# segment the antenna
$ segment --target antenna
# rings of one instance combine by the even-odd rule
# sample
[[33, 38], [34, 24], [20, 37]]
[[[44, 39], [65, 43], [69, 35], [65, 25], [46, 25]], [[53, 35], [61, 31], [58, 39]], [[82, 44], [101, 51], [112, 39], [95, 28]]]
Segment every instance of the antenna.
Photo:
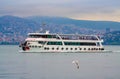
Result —
[[42, 26], [41, 31], [44, 33], [49, 34], [49, 30], [47, 30], [47, 24], [44, 22], [42, 22]]
[[44, 22], [41, 23], [41, 28], [39, 29], [39, 33], [40, 32], [44, 33], [45, 31], [45, 29], [46, 23]]

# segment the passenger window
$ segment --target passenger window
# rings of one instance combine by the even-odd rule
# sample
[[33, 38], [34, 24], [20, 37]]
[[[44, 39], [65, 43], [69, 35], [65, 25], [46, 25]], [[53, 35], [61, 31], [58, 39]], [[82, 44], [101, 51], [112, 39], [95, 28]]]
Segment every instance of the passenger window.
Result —
[[64, 48], [61, 48], [62, 51]]
[[54, 48], [51, 49], [54, 50]]
[[65, 49], [68, 50], [68, 48]]
[[82, 50], [82, 48], [79, 48], [79, 50]]

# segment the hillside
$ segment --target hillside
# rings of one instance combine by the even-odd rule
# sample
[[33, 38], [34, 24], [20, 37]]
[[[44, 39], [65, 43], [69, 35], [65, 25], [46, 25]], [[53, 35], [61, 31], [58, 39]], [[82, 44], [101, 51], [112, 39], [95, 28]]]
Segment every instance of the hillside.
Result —
[[104, 44], [109, 45], [120, 45], [120, 31], [112, 31], [114, 32], [110, 32], [105, 34], [103, 40], [104, 38]]
[[25, 34], [28, 32], [37, 30], [39, 25], [39, 24], [33, 21], [18, 17], [12, 16], [2, 16], [4, 17], [0, 17], [0, 32], [4, 33], [2, 34], [7, 33], [15, 33], [18, 32], [16, 33], [20, 32], [19, 33], [24, 35]]
[[33, 32], [37, 30], [39, 25], [40, 24], [35, 23], [35, 22], [28, 20], [27, 20], [23, 18], [12, 16], [2, 16], [4, 17], [0, 17], [0, 43], [5, 44], [10, 44], [8, 43], [13, 44], [15, 44], [23, 40], [27, 34], [29, 32]]
[[[24, 18], [13, 16], [3, 16], [1, 17], [0, 18], [0, 44], [17, 44], [22, 41], [26, 37], [27, 33], [34, 32], [42, 32], [44, 30], [48, 30], [53, 33], [65, 33], [69, 34], [73, 33], [76, 34], [74, 33], [83, 34], [103, 34], [105, 33], [105, 29], [108, 28], [112, 29], [113, 30], [120, 30], [120, 22], [101, 21], [90, 21], [80, 20], [76, 20], [68, 18], [58, 17], [24, 17]], [[107, 38], [106, 36], [104, 39]], [[104, 43], [107, 44], [109, 43]]]

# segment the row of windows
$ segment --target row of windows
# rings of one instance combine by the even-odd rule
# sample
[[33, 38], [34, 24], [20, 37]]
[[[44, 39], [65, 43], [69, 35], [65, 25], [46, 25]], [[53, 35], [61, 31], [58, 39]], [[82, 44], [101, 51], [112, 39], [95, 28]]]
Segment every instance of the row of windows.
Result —
[[47, 45], [62, 45], [62, 42], [48, 42]]
[[[87, 48], [82, 48], [84, 49], [80, 48], [51, 48], [53, 50], [61, 50], [59, 49], [64, 50], [69, 50], [67, 49], [72, 50], [87, 50]], [[104, 48], [88, 48], [88, 50], [104, 50]], [[51, 49], [47, 47], [46, 47], [43, 49], [47, 50]]]
[[96, 46], [96, 43], [90, 43], [80, 42], [82, 43], [78, 42], [65, 42], [65, 45], [83, 45], [90, 46], [88, 45], [95, 46]]
[[[85, 48], [81, 49], [83, 48], [53, 48], [55, 47], [51, 48], [53, 50], [61, 50], [59, 49], [64, 50], [104, 50], [104, 48], [87, 48], [89, 49]], [[35, 48], [41, 48], [41, 46], [30, 46], [28, 47]], [[44, 47], [45, 50], [49, 50], [51, 49], [48, 47]]]
[[[83, 42], [64, 42], [65, 45], [75, 45], [88, 46], [96, 46], [96, 43]], [[48, 45], [62, 45], [62, 42], [47, 42], [47, 46]], [[45, 44], [46, 42], [44, 41], [38, 41], [39, 44]]]

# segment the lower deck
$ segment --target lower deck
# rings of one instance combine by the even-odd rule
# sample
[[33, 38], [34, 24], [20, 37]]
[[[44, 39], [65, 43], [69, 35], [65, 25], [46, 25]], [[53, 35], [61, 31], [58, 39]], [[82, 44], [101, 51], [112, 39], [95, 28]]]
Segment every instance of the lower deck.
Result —
[[45, 45], [43, 46], [39, 46], [35, 45], [37, 46], [28, 46], [27, 49], [26, 47], [24, 51], [35, 52], [97, 52], [102, 51], [105, 49], [103, 47], [99, 46], [56, 46], [50, 45], [52, 46], [48, 45], [50, 46]]

